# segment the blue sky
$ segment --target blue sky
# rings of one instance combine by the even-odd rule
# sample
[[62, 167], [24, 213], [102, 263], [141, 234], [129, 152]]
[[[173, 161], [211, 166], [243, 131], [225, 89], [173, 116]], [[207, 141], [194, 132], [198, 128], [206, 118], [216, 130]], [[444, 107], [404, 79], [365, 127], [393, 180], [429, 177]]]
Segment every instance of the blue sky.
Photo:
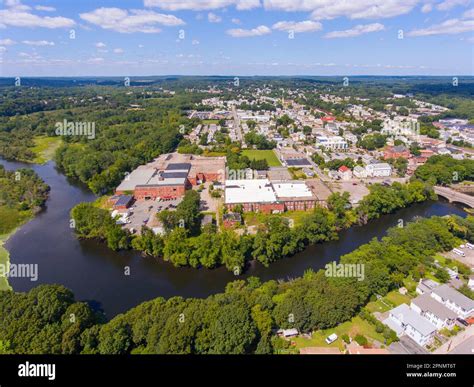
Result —
[[115, 75], [126, 76], [180, 74], [189, 75], [461, 75], [474, 75], [474, 0], [132, 0], [127, 1], [113, 0], [0, 0], [0, 76], [86, 76]]

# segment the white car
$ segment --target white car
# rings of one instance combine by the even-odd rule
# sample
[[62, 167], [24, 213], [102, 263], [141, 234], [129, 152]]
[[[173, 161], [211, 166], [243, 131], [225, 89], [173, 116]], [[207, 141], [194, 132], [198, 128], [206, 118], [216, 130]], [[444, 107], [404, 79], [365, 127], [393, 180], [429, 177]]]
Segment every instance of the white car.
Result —
[[325, 339], [325, 340], [328, 345], [331, 344], [338, 339], [338, 338], [337, 334], [334, 333], [332, 334]]

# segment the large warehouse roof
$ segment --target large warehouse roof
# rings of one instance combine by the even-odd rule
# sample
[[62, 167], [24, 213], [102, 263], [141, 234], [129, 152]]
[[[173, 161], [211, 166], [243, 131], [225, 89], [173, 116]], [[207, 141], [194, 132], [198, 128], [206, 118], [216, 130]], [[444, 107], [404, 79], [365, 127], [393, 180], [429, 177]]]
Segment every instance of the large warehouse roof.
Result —
[[225, 190], [225, 204], [237, 204], [253, 202], [260, 203], [272, 203], [277, 201], [275, 193], [269, 180], [265, 179], [260, 179], [256, 180], [227, 180]]

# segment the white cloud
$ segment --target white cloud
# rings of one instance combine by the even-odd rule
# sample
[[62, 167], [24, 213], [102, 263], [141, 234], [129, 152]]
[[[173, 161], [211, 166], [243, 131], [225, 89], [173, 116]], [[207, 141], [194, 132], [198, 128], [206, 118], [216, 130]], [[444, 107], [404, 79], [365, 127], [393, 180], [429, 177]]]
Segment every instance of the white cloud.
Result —
[[85, 63], [90, 64], [100, 64], [104, 62], [104, 58], [98, 57], [93, 57], [95, 58], [90, 58], [85, 61]]
[[271, 29], [266, 26], [262, 25], [252, 29], [230, 29], [226, 31], [227, 34], [233, 37], [239, 38], [244, 37], [250, 37], [266, 35], [271, 33]]
[[219, 15], [217, 15], [211, 12], [207, 15], [209, 23], [219, 23], [223, 20], [222, 19]]
[[13, 40], [8, 38], [4, 39], [0, 39], [0, 45], [3, 46], [7, 46], [16, 44], [17, 43]]
[[34, 7], [36, 8], [35, 9], [39, 11], [52, 12], [56, 11], [56, 8], [48, 6], [44, 6], [38, 5]]
[[465, 19], [474, 19], [474, 8], [472, 9], [471, 9], [463, 13], [462, 17]]
[[449, 19], [444, 22], [439, 24], [433, 25], [427, 28], [410, 31], [407, 35], [410, 36], [427, 36], [445, 34], [456, 34], [465, 32], [474, 31], [474, 20]]
[[15, 9], [13, 10], [22, 11], [26, 11], [31, 10], [31, 7], [26, 5], [23, 5], [20, 0], [5, 0], [4, 3], [6, 8]]
[[12, 26], [15, 27], [26, 27], [30, 28], [39, 27], [52, 29], [59, 28], [71, 27], [75, 25], [74, 20], [60, 16], [54, 17], [44, 17], [33, 14], [27, 11], [31, 8], [23, 5], [18, 1], [8, 0], [4, 4], [9, 8], [0, 10], [0, 27]]
[[192, 45], [199, 45], [200, 43], [200, 41], [196, 39], [193, 39], [192, 41]]
[[385, 28], [383, 24], [377, 23], [365, 25], [358, 25], [353, 28], [347, 30], [337, 31], [333, 31], [328, 33], [323, 37], [328, 38], [343, 38], [354, 37], [359, 36], [363, 34], [381, 31]]
[[433, 5], [428, 3], [422, 6], [421, 11], [424, 13], [428, 13], [432, 11], [433, 7]]
[[125, 51], [121, 48], [116, 48], [112, 51], [116, 54], [123, 54], [124, 52]]
[[239, 25], [241, 24], [241, 20], [237, 18], [232, 18], [231, 21], [233, 24]]
[[162, 14], [151, 11], [137, 10], [131, 10], [129, 11], [118, 8], [99, 8], [91, 12], [79, 14], [82, 19], [103, 28], [123, 33], [131, 33], [135, 32], [150, 33], [157, 33], [162, 30], [155, 25], [174, 26], [184, 25], [184, 21], [172, 15]]
[[247, 10], [260, 7], [261, 5], [260, 0], [198, 0], [200, 1], [192, 0], [144, 0], [144, 5], [147, 7], [158, 7], [169, 11], [190, 10], [208, 10], [219, 9], [231, 6], [235, 6], [239, 10]]
[[295, 22], [293, 21], [282, 21], [275, 23], [271, 28], [282, 31], [292, 31], [296, 33], [308, 32], [317, 31], [322, 29], [322, 24], [318, 22], [308, 20], [308, 21]]
[[441, 11], [446, 11], [458, 6], [466, 6], [469, 2], [471, 0], [445, 0], [436, 6], [437, 9]]
[[23, 44], [35, 46], [54, 46], [55, 44], [54, 42], [43, 40], [37, 41], [25, 40], [21, 42], [23, 43]]
[[263, 0], [264, 7], [269, 10], [311, 12], [312, 18], [316, 20], [331, 19], [344, 16], [350, 19], [356, 19], [369, 18], [373, 19], [382, 18], [388, 18], [408, 13], [421, 1], [419, 0], [355, 0], [351, 1], [331, 0]]
[[106, 44], [102, 42], [98, 42], [95, 44], [96, 48], [105, 48], [106, 46]]

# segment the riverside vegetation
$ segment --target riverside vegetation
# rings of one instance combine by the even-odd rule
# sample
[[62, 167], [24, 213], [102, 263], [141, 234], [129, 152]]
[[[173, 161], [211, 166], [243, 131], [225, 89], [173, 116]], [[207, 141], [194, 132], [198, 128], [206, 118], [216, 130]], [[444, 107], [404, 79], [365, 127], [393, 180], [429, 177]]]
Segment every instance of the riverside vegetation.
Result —
[[[145, 302], [107, 322], [102, 315], [92, 310], [88, 304], [75, 301], [72, 292], [60, 285], [41, 285], [26, 293], [4, 292], [0, 294], [0, 353], [33, 354], [76, 354], [242, 354], [249, 353], [264, 354], [275, 353], [289, 344], [273, 334], [275, 328], [296, 328], [302, 332], [331, 328], [358, 315], [367, 320], [371, 320], [363, 306], [371, 300], [403, 285], [403, 280], [409, 278], [415, 281], [436, 268], [433, 257], [437, 252], [448, 251], [460, 243], [460, 238], [474, 242], [474, 217], [463, 218], [453, 216], [421, 219], [401, 227], [391, 228], [381, 240], [375, 239], [341, 258], [340, 263], [356, 263], [365, 265], [365, 280], [359, 282], [357, 278], [327, 277], [324, 270], [306, 272], [303, 277], [286, 282], [270, 281], [263, 283], [254, 277], [229, 283], [224, 293], [214, 295], [204, 299], [173, 297], [167, 300], [160, 298]], [[396, 338], [393, 331], [386, 329], [381, 331], [387, 345]], [[461, 276], [469, 276], [469, 269], [460, 266]]]

